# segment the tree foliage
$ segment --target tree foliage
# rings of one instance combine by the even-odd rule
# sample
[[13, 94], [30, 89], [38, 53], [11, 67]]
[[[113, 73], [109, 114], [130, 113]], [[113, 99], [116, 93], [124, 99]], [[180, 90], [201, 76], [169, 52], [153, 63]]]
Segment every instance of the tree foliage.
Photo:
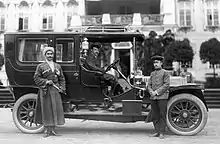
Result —
[[200, 49], [200, 59], [201, 59], [203, 63], [210, 62], [212, 64], [216, 64], [220, 63], [220, 42], [215, 38], [211, 38], [213, 39], [209, 39], [209, 40], [202, 43]]
[[219, 64], [220, 62], [220, 43], [216, 38], [212, 38], [210, 39], [209, 40], [202, 43], [200, 49], [200, 58], [203, 63], [209, 62], [213, 67], [213, 73], [215, 77], [215, 64]]
[[162, 35], [157, 36], [156, 32], [152, 31], [149, 33], [149, 37], [145, 40], [144, 44], [143, 49], [139, 49], [137, 53], [138, 57], [138, 66], [142, 68], [144, 75], [149, 75], [153, 68], [152, 62], [150, 58], [155, 55], [161, 55], [165, 57], [164, 67], [167, 69], [172, 69], [172, 63], [173, 61], [177, 61], [182, 63], [186, 63], [187, 62], [192, 61], [194, 55], [193, 50], [188, 39], [185, 39], [181, 41], [179, 40], [175, 40], [174, 34], [170, 31], [172, 30], [168, 30], [161, 36]]
[[164, 55], [167, 60], [181, 62], [181, 63], [185, 63], [191, 61], [192, 61], [194, 55], [193, 50], [193, 49], [190, 44], [190, 41], [187, 39], [185, 39], [181, 41], [179, 40], [178, 40], [172, 43], [169, 47], [170, 48], [166, 48], [166, 52], [165, 50]]

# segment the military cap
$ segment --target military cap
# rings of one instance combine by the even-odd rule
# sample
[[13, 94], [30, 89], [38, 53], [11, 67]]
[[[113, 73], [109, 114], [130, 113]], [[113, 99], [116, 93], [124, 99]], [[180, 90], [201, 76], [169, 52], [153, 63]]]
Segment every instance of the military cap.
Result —
[[150, 60], [154, 61], [155, 60], [164, 61], [164, 57], [162, 56], [156, 55], [150, 58], [152, 59]]

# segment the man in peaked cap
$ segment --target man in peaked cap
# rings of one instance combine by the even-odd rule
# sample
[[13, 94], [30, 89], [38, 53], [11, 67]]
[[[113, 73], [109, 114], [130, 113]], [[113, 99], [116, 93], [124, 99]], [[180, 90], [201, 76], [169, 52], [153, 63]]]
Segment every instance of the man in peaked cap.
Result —
[[35, 123], [43, 124], [45, 128], [44, 138], [53, 135], [58, 135], [55, 130], [55, 126], [59, 125], [63, 125], [65, 123], [62, 102], [60, 92], [64, 92], [66, 88], [65, 87], [65, 79], [60, 65], [54, 62], [53, 63], [54, 53], [54, 48], [52, 47], [45, 47], [43, 51], [43, 53], [46, 59], [45, 62], [42, 63], [37, 66], [34, 76], [34, 81], [35, 83], [39, 88], [36, 110], [35, 119]]
[[151, 97], [149, 98], [152, 100], [151, 103], [151, 108], [153, 124], [155, 128], [156, 133], [151, 136], [155, 137], [159, 137], [163, 140], [166, 126], [166, 118], [167, 106], [168, 92], [170, 85], [170, 77], [168, 72], [162, 68], [162, 66], [164, 59], [162, 56], [156, 55], [157, 56], [153, 56], [151, 59], [153, 62], [154, 68], [155, 70], [151, 73], [150, 78], [148, 82], [148, 86], [147, 87]]

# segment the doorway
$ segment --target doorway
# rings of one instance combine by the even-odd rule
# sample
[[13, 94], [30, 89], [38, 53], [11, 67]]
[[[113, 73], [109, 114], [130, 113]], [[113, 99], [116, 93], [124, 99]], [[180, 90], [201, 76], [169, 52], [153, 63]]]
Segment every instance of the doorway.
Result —
[[116, 49], [115, 52], [115, 59], [120, 58], [120, 62], [121, 72], [126, 76], [124, 77], [128, 77], [130, 74], [130, 66], [131, 68], [130, 63], [130, 49]]

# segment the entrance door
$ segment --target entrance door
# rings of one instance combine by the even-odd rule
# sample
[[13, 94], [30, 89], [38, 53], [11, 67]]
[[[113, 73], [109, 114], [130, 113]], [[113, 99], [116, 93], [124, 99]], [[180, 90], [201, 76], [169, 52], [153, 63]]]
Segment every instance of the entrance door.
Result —
[[130, 74], [130, 66], [131, 68], [130, 59], [130, 49], [116, 49], [115, 52], [115, 59], [120, 58], [120, 65], [122, 73], [126, 76], [124, 77], [128, 77]]

